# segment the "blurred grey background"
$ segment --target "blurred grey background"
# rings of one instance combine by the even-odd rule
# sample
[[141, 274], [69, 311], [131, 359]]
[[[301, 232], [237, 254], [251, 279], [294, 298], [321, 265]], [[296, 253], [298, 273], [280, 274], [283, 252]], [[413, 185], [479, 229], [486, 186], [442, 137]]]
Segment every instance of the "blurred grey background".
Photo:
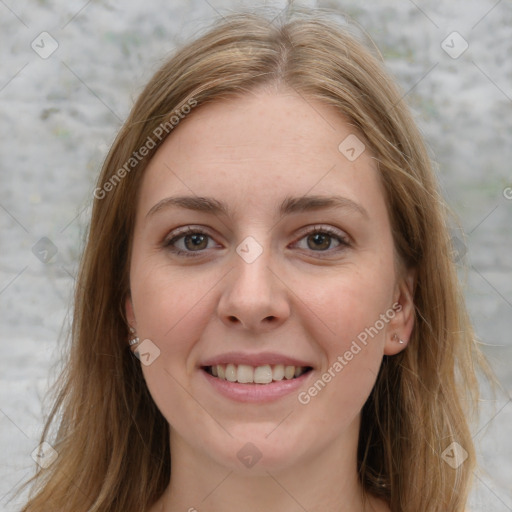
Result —
[[[19, 500], [11, 500], [13, 487], [33, 473], [32, 451], [37, 447], [43, 419], [50, 403], [43, 399], [58, 367], [63, 335], [69, 326], [68, 313], [77, 265], [87, 226], [95, 180], [108, 149], [143, 85], [176, 47], [202, 32], [214, 20], [236, 9], [267, 5], [281, 11], [287, 2], [243, 2], [231, 0], [206, 0], [90, 1], [0, 0], [1, 62], [0, 91], [0, 344], [0, 510], [19, 510]], [[377, 43], [388, 69], [395, 75], [427, 141], [445, 197], [461, 223], [462, 231], [454, 227], [453, 234], [468, 306], [478, 334], [502, 387], [494, 397], [485, 386], [483, 391], [482, 416], [473, 431], [481, 459], [471, 500], [471, 511], [512, 512], [512, 341], [510, 333], [512, 325], [512, 3], [508, 0], [460, 0], [448, 2], [429, 0], [379, 0], [365, 3], [345, 0], [295, 2], [315, 8], [332, 8], [351, 17]]]

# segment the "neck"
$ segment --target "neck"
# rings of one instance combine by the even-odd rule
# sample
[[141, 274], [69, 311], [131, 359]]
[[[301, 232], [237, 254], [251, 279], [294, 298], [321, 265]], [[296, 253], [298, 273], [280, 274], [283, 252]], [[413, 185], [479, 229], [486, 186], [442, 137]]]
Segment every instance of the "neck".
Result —
[[357, 424], [352, 433], [337, 440], [334, 446], [332, 442], [325, 445], [322, 451], [305, 455], [292, 467], [268, 467], [263, 459], [250, 470], [242, 472], [238, 468], [220, 464], [207, 454], [202, 447], [192, 447], [171, 428], [171, 482], [155, 510], [163, 512], [204, 512], [238, 512], [242, 509], [246, 512], [268, 511], [295, 512], [306, 510], [310, 512], [367, 512], [378, 509], [375, 500], [365, 500], [357, 473]]

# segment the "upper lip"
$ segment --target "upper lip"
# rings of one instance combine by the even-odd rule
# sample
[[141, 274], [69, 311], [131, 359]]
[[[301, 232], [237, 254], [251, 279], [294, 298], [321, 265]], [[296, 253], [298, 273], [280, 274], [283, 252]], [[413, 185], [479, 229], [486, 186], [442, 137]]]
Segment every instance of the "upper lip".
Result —
[[239, 352], [229, 352], [212, 357], [203, 361], [199, 366], [203, 367], [228, 364], [232, 364], [236, 365], [243, 364], [256, 367], [266, 365], [276, 365], [280, 364], [284, 365], [306, 367], [313, 367], [313, 365], [309, 362], [285, 355], [272, 352], [264, 352], [255, 354], [251, 354]]

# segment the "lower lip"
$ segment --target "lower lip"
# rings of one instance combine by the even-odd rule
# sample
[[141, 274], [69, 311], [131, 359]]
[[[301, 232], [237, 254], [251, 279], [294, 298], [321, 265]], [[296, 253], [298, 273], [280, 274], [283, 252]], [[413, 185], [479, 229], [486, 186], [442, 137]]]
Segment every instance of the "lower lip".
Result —
[[226, 397], [238, 402], [249, 403], [263, 403], [272, 401], [297, 391], [311, 375], [313, 371], [311, 370], [294, 379], [277, 381], [267, 384], [256, 384], [252, 383], [244, 384], [232, 382], [215, 377], [211, 375], [202, 368], [200, 371], [215, 390]]

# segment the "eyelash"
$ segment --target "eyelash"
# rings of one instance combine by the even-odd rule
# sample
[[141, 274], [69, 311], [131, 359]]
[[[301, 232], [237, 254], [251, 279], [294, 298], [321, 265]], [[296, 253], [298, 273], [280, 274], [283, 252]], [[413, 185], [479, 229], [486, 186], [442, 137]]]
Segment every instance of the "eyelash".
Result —
[[[212, 238], [209, 234], [198, 228], [193, 228], [188, 226], [173, 234], [175, 235], [170, 238], [165, 239], [161, 246], [178, 256], [190, 257], [192, 258], [202, 256], [206, 249], [195, 251], [184, 251], [173, 246], [177, 241], [187, 236], [196, 234], [205, 235], [210, 238]], [[339, 242], [339, 246], [333, 250], [337, 251], [342, 250], [351, 246], [348, 237], [343, 235], [338, 231], [329, 227], [320, 227], [314, 226], [313, 228], [303, 234], [295, 242], [299, 241], [308, 236], [320, 233], [321, 234], [325, 234], [335, 239]], [[333, 252], [330, 248], [325, 251], [311, 251], [317, 253], [328, 253]]]

